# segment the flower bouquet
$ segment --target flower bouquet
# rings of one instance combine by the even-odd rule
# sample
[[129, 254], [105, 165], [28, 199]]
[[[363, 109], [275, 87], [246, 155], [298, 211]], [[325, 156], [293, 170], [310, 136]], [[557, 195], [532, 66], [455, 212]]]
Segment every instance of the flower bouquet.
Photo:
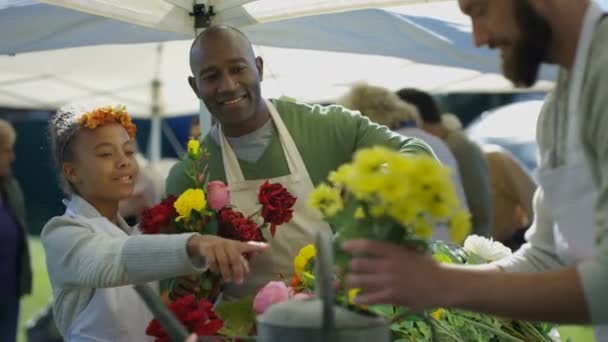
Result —
[[[498, 243], [474, 236], [465, 240], [470, 231], [469, 214], [461, 209], [449, 178], [449, 170], [430, 157], [420, 156], [408, 156], [380, 147], [358, 151], [351, 163], [342, 166], [328, 177], [328, 183], [319, 185], [309, 198], [310, 205], [319, 210], [335, 230], [336, 272], [335, 286], [337, 303], [353, 310], [371, 313], [385, 317], [390, 321], [394, 340], [413, 341], [552, 341], [550, 336], [551, 326], [503, 319], [487, 315], [452, 309], [435, 309], [421, 314], [413, 312], [407, 308], [389, 305], [365, 306], [354, 305], [353, 300], [359, 289], [346, 290], [342, 278], [350, 259], [339, 247], [343, 241], [358, 238], [387, 241], [431, 253], [437, 261], [464, 264], [477, 264], [490, 262], [508, 254], [510, 250]], [[313, 246], [305, 246], [294, 260], [295, 275], [291, 285], [294, 292], [311, 293], [314, 289], [314, 273], [315, 251]], [[429, 239], [437, 226], [447, 227], [453, 243], [448, 244], [441, 242], [432, 244]]]
[[323, 183], [314, 190], [309, 199], [309, 204], [320, 212], [334, 229], [337, 255], [336, 260], [338, 266], [345, 267], [350, 256], [340, 252], [339, 246], [343, 241], [358, 238], [388, 241], [417, 249], [428, 250], [429, 246], [428, 240], [432, 235], [434, 228], [439, 226], [448, 227], [451, 240], [461, 244], [470, 231], [469, 214], [461, 208], [449, 177], [449, 170], [430, 157], [412, 155], [408, 156], [381, 146], [357, 151], [352, 162], [344, 165], [329, 175], [327, 183]]
[[[178, 196], [169, 196], [153, 207], [143, 211], [139, 229], [145, 234], [174, 234], [195, 232], [200, 234], [215, 235], [230, 239], [242, 241], [267, 241], [262, 232], [267, 229], [270, 237], [274, 237], [277, 227], [291, 220], [296, 199], [281, 184], [266, 182], [260, 186], [258, 194], [259, 210], [247, 216], [230, 204], [230, 188], [221, 181], [209, 181], [207, 167], [208, 153], [198, 140], [190, 139], [187, 146], [187, 153], [184, 157], [185, 175], [195, 185]], [[199, 309], [204, 306], [206, 308], [217, 299], [223, 285], [220, 276], [207, 271], [198, 277], [199, 290], [196, 296], [197, 303], [180, 301], [170, 304], [179, 318], [190, 328], [194, 329], [186, 318], [199, 322], [200, 317], [206, 318], [213, 317], [207, 309]], [[238, 315], [250, 313], [247, 320], [254, 322], [253, 310], [243, 311], [242, 307], [252, 307], [252, 298], [248, 297], [237, 303], [223, 301], [216, 309], [217, 315], [223, 323], [215, 332], [229, 336], [246, 335], [250, 332], [240, 326]], [[151, 327], [150, 332], [158, 333], [160, 326]], [[168, 282], [169, 291], [175, 286], [174, 280]], [[192, 312], [184, 316], [184, 312]]]

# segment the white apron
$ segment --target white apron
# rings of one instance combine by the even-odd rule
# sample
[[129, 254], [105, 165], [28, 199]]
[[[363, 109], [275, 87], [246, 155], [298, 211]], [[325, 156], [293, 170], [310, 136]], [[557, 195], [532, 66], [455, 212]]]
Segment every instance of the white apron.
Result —
[[271, 117], [275, 124], [282, 148], [291, 174], [268, 179], [252, 180], [245, 180], [234, 151], [226, 139], [221, 128], [219, 130], [220, 142], [227, 183], [230, 189], [231, 197], [231, 203], [246, 216], [251, 215], [261, 207], [257, 197], [260, 186], [267, 180], [273, 183], [280, 183], [292, 194], [297, 198], [294, 208], [293, 219], [288, 223], [278, 226], [274, 238], [270, 236], [269, 228], [264, 230], [264, 236], [270, 245], [268, 250], [255, 256], [250, 263], [251, 271], [246, 277], [242, 285], [231, 284], [227, 285], [224, 295], [228, 298], [237, 298], [252, 294], [272, 280], [278, 280], [279, 274], [284, 277], [284, 281], [289, 282], [294, 272], [293, 259], [302, 247], [315, 241], [317, 231], [326, 230], [331, 231], [330, 227], [322, 218], [320, 214], [307, 205], [308, 197], [314, 188], [305, 165], [294, 142], [272, 102], [266, 101]]
[[[594, 209], [596, 205], [597, 193], [597, 186], [593, 183], [589, 165], [584, 152], [579, 133], [580, 125], [578, 118], [581, 91], [592, 40], [596, 26], [603, 14], [602, 9], [592, 0], [585, 16], [573, 67], [570, 73], [570, 82], [567, 113], [568, 119], [566, 157], [563, 165], [553, 167], [554, 160], [543, 158], [550, 161], [542, 164], [539, 173], [539, 182], [542, 186], [545, 200], [552, 213], [554, 221], [553, 229], [555, 246], [557, 254], [564, 263], [570, 265], [575, 265], [593, 256], [595, 249], [596, 226]], [[594, 331], [598, 341], [608, 341], [608, 325], [594, 326]], [[550, 155], [554, 157], [557, 143], [557, 132], [554, 132], [553, 145]], [[551, 114], [553, 120], [558, 120], [557, 104]]]
[[[108, 288], [96, 288], [91, 299], [85, 308], [76, 318], [68, 330], [65, 342], [142, 342], [153, 341], [152, 337], [146, 335], [145, 331], [149, 323], [154, 317], [132, 286], [127, 286]], [[91, 225], [97, 233], [121, 238], [126, 237], [127, 233], [117, 227], [105, 218], [94, 218], [95, 224]], [[79, 216], [68, 207], [66, 213]]]

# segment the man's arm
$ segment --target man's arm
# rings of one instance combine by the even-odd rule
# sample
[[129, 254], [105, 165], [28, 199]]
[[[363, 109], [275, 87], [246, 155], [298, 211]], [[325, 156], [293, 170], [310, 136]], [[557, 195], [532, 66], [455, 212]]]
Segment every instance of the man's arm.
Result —
[[434, 156], [432, 149], [426, 143], [419, 139], [405, 136], [394, 132], [387, 127], [370, 121], [367, 117], [360, 115], [359, 112], [354, 112], [340, 106], [342, 113], [339, 114], [349, 118], [348, 123], [355, 132], [354, 149], [357, 150], [362, 148], [380, 145], [390, 147], [408, 154], [426, 154]]
[[535, 273], [515, 273], [501, 272], [482, 267], [471, 269], [438, 264], [430, 257], [391, 243], [365, 240], [353, 240], [345, 243], [345, 249], [355, 255], [364, 255], [373, 257], [355, 257], [351, 262], [347, 281], [350, 287], [362, 289], [363, 294], [354, 299], [357, 304], [393, 304], [406, 306], [416, 309], [427, 309], [439, 307], [453, 307], [518, 319], [537, 321], [550, 321], [562, 323], [589, 323], [589, 314], [576, 268], [572, 267], [554, 271]]

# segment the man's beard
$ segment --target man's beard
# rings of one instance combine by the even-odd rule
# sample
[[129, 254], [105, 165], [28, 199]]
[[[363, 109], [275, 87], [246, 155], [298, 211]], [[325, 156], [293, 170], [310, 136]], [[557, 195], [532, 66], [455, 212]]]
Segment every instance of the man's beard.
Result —
[[531, 87], [537, 80], [540, 67], [542, 62], [546, 61], [550, 43], [553, 37], [551, 28], [548, 22], [535, 11], [530, 5], [527, 0], [513, 0], [514, 13], [520, 33], [520, 37], [513, 45], [511, 52], [511, 56], [504, 56], [502, 68], [504, 76], [513, 82], [516, 87]]

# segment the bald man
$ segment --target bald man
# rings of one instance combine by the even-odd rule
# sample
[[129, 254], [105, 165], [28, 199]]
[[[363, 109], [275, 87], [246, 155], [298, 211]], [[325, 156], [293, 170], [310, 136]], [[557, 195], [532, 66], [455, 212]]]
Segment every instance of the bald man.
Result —
[[[265, 181], [280, 183], [297, 197], [293, 218], [290, 222], [279, 227], [274, 239], [264, 232], [272, 247], [252, 260], [250, 274], [242, 285], [229, 285], [224, 294], [230, 298], [241, 297], [254, 293], [269, 281], [282, 277], [287, 280], [293, 275], [293, 258], [304, 245], [314, 242], [315, 234], [320, 230], [330, 230], [329, 225], [315, 212], [307, 206], [307, 197], [316, 185], [325, 180], [329, 173], [350, 160], [354, 152], [361, 148], [381, 145], [412, 154], [433, 154], [423, 142], [393, 133], [386, 127], [372, 123], [357, 112], [350, 111], [340, 106], [323, 106], [264, 99], [261, 93], [264, 63], [261, 57], [256, 57], [249, 41], [245, 35], [232, 27], [216, 26], [203, 31], [193, 42], [190, 53], [190, 64], [192, 73], [189, 82], [196, 96], [203, 101], [217, 122], [203, 140], [211, 155], [208, 161], [210, 179], [225, 181], [231, 188], [231, 203], [248, 216], [259, 209], [257, 198], [259, 186]], [[177, 195], [195, 184], [185, 174], [186, 160], [174, 166], [167, 180], [167, 193]]]

